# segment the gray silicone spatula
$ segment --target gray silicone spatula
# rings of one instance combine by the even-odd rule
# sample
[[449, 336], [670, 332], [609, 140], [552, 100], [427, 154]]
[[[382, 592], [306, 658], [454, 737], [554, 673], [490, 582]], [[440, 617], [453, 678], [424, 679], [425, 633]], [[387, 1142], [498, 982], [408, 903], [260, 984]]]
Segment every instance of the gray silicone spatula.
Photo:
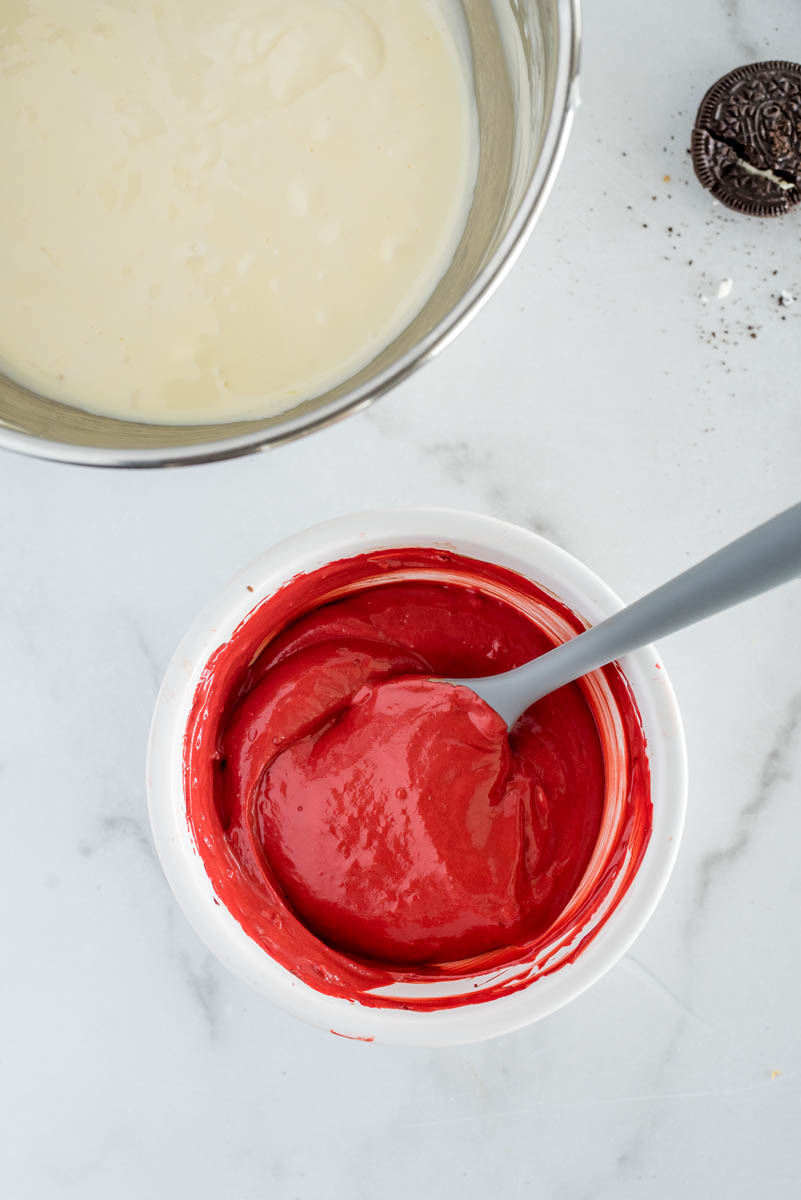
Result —
[[644, 597], [604, 621], [540, 657], [516, 669], [497, 675], [472, 679], [447, 679], [448, 683], [471, 688], [511, 726], [529, 706], [560, 687], [647, 644], [784, 583], [801, 576], [801, 502], [758, 527]]

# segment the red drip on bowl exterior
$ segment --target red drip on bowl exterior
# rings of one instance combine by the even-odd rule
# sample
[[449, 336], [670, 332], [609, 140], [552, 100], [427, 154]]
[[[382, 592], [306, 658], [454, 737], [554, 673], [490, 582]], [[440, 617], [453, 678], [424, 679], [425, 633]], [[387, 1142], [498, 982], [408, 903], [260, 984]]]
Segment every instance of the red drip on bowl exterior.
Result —
[[557, 598], [512, 571], [442, 550], [403, 549], [363, 554], [297, 577], [258, 605], [207, 662], [196, 691], [183, 746], [188, 825], [216, 895], [251, 938], [276, 961], [319, 992], [376, 1007], [433, 1010], [483, 1002], [517, 990], [573, 961], [619, 905], [645, 853], [651, 830], [650, 778], [644, 736], [634, 698], [620, 669], [613, 665], [540, 701], [521, 718], [507, 741], [501, 720], [469, 691], [429, 682], [429, 676], [467, 677], [509, 670], [585, 627]]

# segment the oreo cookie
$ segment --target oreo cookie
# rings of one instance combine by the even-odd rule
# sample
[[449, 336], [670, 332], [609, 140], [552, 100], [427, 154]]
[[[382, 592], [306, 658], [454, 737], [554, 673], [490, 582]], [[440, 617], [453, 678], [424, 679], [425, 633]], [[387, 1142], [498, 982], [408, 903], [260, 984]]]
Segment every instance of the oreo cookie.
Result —
[[762, 217], [782, 215], [801, 200], [801, 65], [782, 61], [768, 61], [739, 67], [722, 78], [709, 89], [701, 104], [692, 134], [692, 155], [695, 171], [701, 183], [722, 203], [735, 211]]

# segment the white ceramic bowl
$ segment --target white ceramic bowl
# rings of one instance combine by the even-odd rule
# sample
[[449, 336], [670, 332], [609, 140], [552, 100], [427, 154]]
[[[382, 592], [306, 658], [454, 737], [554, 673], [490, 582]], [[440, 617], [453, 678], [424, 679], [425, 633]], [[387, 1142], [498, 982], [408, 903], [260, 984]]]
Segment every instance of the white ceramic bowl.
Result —
[[[192, 625], [167, 670], [156, 705], [150, 736], [147, 776], [150, 815], [157, 851], [175, 896], [200, 937], [224, 964], [266, 997], [303, 1020], [348, 1037], [394, 1044], [438, 1046], [479, 1041], [522, 1027], [563, 1006], [601, 977], [626, 951], [650, 917], [664, 889], [676, 858], [686, 808], [686, 752], [682, 726], [673, 690], [653, 646], [620, 660], [640, 711], [650, 762], [653, 829], [643, 860], [622, 901], [574, 960], [535, 980], [522, 990], [465, 1006], [429, 1012], [373, 1007], [320, 993], [297, 979], [253, 941], [216, 897], [187, 823], [183, 778], [183, 737], [202, 667], [259, 601], [299, 574], [370, 550], [418, 546], [444, 548], [511, 569], [551, 591], [588, 622], [596, 623], [621, 607], [621, 601], [592, 571], [559, 548], [530, 531], [485, 516], [446, 510], [400, 510], [350, 515], [299, 533], [266, 552], [241, 572]], [[443, 992], [443, 984], [420, 984], [420, 988]], [[473, 985], [461, 980], [458, 991]]]

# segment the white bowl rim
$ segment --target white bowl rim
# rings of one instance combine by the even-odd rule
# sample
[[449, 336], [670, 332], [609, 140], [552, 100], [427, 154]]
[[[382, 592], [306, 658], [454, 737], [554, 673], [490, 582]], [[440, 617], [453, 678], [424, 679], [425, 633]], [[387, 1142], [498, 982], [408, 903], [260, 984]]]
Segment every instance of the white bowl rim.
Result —
[[447, 509], [408, 509], [357, 513], [339, 517], [290, 536], [247, 565], [193, 622], [168, 667], [155, 706], [148, 748], [147, 785], [150, 819], [157, 851], [170, 886], [185, 914], [207, 947], [233, 972], [286, 1011], [318, 1027], [358, 1040], [407, 1045], [440, 1046], [478, 1041], [518, 1029], [555, 1011], [592, 985], [622, 957], [654, 912], [674, 865], [686, 814], [687, 760], [683, 728], [673, 688], [654, 646], [623, 657], [621, 664], [638, 704], [648, 744], [654, 816], [652, 835], [640, 868], [617, 909], [574, 961], [516, 993], [457, 1008], [426, 1012], [370, 1007], [317, 992], [274, 961], [246, 933], [216, 897], [187, 825], [183, 782], [183, 738], [199, 675], [211, 655], [264, 597], [295, 576], [334, 561], [381, 548], [433, 546], [508, 566], [559, 595], [579, 614], [594, 623], [622, 607], [622, 601], [589, 567], [536, 533], [489, 516]]

